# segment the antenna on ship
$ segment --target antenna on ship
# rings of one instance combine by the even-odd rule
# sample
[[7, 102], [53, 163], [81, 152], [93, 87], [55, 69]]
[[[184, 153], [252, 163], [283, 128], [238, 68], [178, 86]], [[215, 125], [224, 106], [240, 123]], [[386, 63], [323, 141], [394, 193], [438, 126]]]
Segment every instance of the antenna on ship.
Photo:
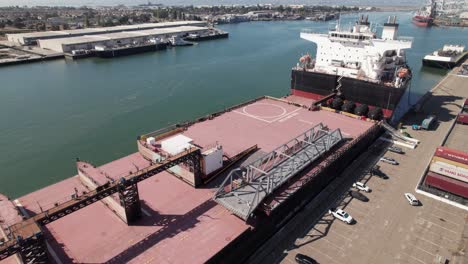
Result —
[[338, 20], [337, 29], [335, 30], [339, 31], [341, 27], [341, 11], [340, 11]]

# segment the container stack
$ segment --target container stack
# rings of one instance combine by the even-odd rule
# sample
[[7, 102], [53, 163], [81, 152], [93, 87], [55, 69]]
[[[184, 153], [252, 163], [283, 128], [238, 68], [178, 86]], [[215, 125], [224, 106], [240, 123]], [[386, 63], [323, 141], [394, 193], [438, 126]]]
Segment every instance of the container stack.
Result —
[[437, 148], [435, 152], [425, 179], [425, 184], [438, 189], [463, 197], [468, 199], [468, 153], [441, 146]]

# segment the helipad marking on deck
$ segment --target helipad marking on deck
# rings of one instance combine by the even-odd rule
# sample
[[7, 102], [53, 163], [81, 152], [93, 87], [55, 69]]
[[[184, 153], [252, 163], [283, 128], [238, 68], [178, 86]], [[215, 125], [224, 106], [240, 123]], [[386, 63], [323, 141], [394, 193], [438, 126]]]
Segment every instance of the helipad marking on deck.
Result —
[[[264, 119], [271, 118], [277, 118], [287, 114], [287, 110], [283, 107], [278, 105], [266, 103], [257, 103], [249, 105], [248, 105], [242, 108], [242, 112], [248, 115], [255, 116], [259, 118], [266, 118]], [[278, 108], [282, 111], [282, 113], [277, 115], [272, 116], [260, 115], [255, 115], [251, 113], [250, 114], [248, 110], [247, 112], [248, 107], [257, 106], [259, 105], [272, 106]]]
[[312, 122], [301, 119], [299, 119], [299, 121], [307, 124], [314, 125], [314, 123]]
[[[275, 122], [281, 119], [283, 119], [294, 113], [295, 113], [300, 110], [302, 110], [300, 108], [295, 110], [288, 113], [286, 109], [284, 107], [272, 104], [264, 103], [258, 103], [255, 105], [263, 105], [274, 106], [282, 109], [282, 113], [280, 115], [272, 116], [268, 116], [254, 115], [245, 110], [249, 106], [247, 106], [242, 109], [242, 111], [234, 110], [233, 112], [247, 116], [270, 124]], [[274, 118], [273, 119], [273, 120], [270, 119]]]
[[290, 113], [292, 114], [288, 115], [285, 117], [279, 120], [278, 122], [283, 122], [295, 116], [299, 115], [299, 113]]

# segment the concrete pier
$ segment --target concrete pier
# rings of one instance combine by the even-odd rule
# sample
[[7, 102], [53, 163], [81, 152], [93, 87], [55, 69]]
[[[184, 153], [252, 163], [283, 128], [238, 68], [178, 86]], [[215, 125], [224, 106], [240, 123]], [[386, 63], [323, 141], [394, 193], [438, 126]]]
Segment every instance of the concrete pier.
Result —
[[[405, 149], [405, 155], [386, 152], [387, 144], [381, 141], [375, 142], [374, 146], [364, 153], [332, 184], [325, 189], [315, 200], [289, 222], [250, 258], [249, 263], [295, 263], [295, 254], [300, 253], [309, 256], [321, 263], [442, 263], [446, 259], [453, 263], [468, 263], [468, 257], [464, 252], [468, 246], [466, 235], [468, 231], [468, 212], [445, 202], [416, 193], [415, 189], [428, 165], [436, 147], [442, 144], [468, 93], [468, 77], [455, 75], [458, 69], [454, 69], [436, 85], [418, 113], [410, 113], [402, 121], [406, 131], [422, 142], [415, 150]], [[354, 181], [365, 182], [374, 191], [363, 194], [371, 200], [367, 203], [351, 198], [348, 193]], [[429, 114], [438, 115], [439, 123], [435, 130], [423, 131], [412, 131], [411, 125], [422, 121]], [[330, 207], [342, 208], [357, 220], [354, 225], [347, 225], [326, 213]], [[412, 192], [421, 201], [422, 206], [411, 207], [402, 194], [406, 192]], [[371, 175], [370, 170], [377, 163], [380, 167], [380, 173], [389, 176], [387, 180]], [[400, 162], [398, 166], [378, 162], [381, 156], [391, 157]]]

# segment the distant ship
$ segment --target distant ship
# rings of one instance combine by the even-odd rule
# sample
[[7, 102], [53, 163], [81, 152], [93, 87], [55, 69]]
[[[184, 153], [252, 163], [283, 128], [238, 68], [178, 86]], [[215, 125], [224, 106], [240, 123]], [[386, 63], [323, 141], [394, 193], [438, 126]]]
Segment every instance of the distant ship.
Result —
[[458, 45], [445, 45], [442, 49], [435, 51], [431, 54], [426, 55], [423, 59], [423, 65], [433, 67], [441, 68], [450, 69], [459, 65], [468, 54], [468, 51], [466, 51], [464, 46]]
[[412, 22], [416, 25], [422, 27], [428, 27], [432, 26], [434, 17], [435, 6], [435, 2], [432, 0], [430, 4], [431, 5], [425, 6], [416, 12], [412, 19]]
[[411, 107], [406, 99], [410, 96], [409, 88], [411, 80], [411, 70], [406, 62], [405, 49], [412, 48], [412, 38], [402, 37], [397, 36], [399, 26], [396, 22], [396, 17], [390, 17], [384, 27], [380, 39], [371, 27], [367, 17], [361, 16], [353, 27], [346, 29], [342, 28], [339, 23], [327, 33], [301, 32], [301, 38], [316, 43], [317, 47], [317, 52], [315, 60], [308, 55], [303, 56], [297, 66], [292, 69], [291, 84], [291, 94], [306, 97], [319, 101], [323, 105], [327, 105], [332, 108], [377, 120], [384, 118], [391, 122], [397, 122]]

